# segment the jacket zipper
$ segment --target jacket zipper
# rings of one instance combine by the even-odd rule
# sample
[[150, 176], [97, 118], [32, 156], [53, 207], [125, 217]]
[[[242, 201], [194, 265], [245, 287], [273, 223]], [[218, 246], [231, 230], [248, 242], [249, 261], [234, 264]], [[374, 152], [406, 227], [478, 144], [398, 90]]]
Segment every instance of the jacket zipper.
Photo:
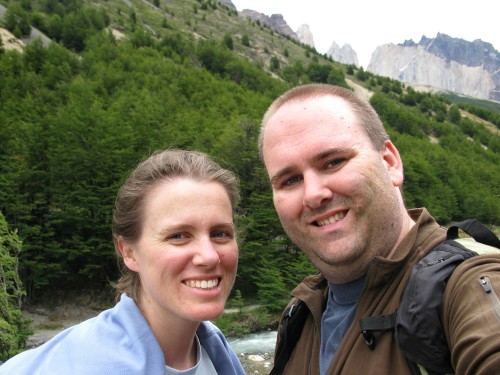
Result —
[[479, 278], [479, 281], [482, 287], [488, 298], [492, 304], [493, 310], [498, 320], [499, 319], [500, 321], [500, 299], [498, 295], [492, 285], [488, 276], [483, 276]]

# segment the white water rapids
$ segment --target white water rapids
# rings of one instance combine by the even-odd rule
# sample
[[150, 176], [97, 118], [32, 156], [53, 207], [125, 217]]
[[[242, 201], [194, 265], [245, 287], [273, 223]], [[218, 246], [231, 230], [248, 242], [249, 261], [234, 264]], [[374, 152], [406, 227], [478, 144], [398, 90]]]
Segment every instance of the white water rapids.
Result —
[[237, 354], [241, 353], [250, 354], [259, 354], [266, 353], [273, 354], [275, 346], [276, 341], [277, 333], [276, 331], [265, 331], [263, 332], [253, 333], [240, 337], [236, 338], [228, 337], [227, 339], [230, 345]]

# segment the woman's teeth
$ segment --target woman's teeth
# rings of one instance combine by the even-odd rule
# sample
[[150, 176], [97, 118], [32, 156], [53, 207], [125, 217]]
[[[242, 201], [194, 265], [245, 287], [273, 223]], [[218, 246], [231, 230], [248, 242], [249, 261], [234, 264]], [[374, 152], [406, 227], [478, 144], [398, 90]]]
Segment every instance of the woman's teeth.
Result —
[[184, 284], [192, 288], [208, 289], [215, 288], [218, 284], [219, 280], [216, 278], [217, 279], [207, 280], [195, 280], [185, 281]]

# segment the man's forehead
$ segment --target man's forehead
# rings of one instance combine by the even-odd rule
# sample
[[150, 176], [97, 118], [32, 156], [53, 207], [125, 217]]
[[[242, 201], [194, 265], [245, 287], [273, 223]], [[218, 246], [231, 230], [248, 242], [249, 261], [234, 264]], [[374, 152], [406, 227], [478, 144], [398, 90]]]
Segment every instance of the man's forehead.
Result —
[[353, 120], [356, 118], [351, 104], [341, 97], [330, 95], [323, 95], [321, 96], [295, 98], [282, 104], [269, 119], [270, 121], [277, 116], [281, 117], [287, 115], [287, 113], [292, 112], [296, 115], [302, 113], [309, 115], [314, 114], [308, 112], [315, 112], [320, 111], [326, 115], [334, 117], [349, 117]]
[[290, 130], [290, 127], [301, 127], [305, 129], [310, 129], [317, 126], [322, 126], [351, 125], [355, 127], [350, 129], [353, 131], [359, 125], [359, 121], [351, 105], [343, 98], [331, 95], [302, 98], [297, 98], [285, 103], [270, 116], [266, 124], [264, 131], [264, 140], [275, 131], [285, 131]]

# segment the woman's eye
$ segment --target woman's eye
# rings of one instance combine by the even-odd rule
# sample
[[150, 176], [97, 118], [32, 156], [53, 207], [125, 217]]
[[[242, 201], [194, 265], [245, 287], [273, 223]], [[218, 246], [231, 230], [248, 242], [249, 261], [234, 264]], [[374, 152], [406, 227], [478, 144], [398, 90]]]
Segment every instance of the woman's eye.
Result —
[[212, 238], [221, 239], [231, 239], [234, 237], [233, 233], [231, 233], [227, 231], [213, 231], [211, 235]]
[[187, 238], [187, 236], [185, 234], [181, 233], [176, 233], [171, 235], [170, 235], [166, 238], [169, 240], [183, 240]]

